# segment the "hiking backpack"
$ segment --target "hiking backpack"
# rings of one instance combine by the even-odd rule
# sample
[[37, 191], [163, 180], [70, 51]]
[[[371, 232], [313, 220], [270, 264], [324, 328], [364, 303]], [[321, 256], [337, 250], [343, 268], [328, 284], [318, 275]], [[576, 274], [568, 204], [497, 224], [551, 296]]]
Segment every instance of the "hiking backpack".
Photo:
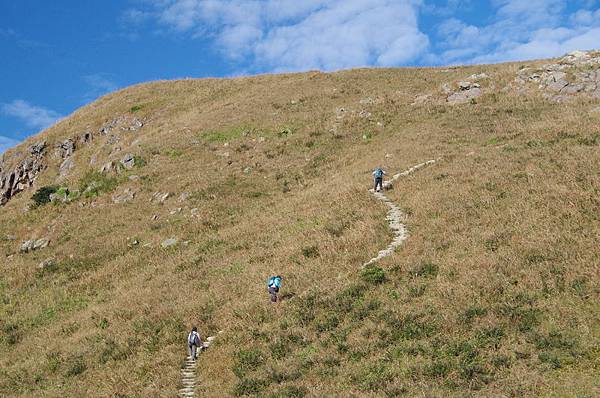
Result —
[[281, 278], [279, 277], [271, 277], [268, 282], [268, 287], [273, 287], [280, 288], [281, 282]]
[[381, 168], [377, 168], [374, 173], [376, 178], [382, 178], [383, 176], [383, 170]]
[[195, 345], [198, 346], [200, 345], [200, 341], [199, 334], [196, 332], [191, 332], [189, 336], [188, 337], [188, 342], [189, 346]]

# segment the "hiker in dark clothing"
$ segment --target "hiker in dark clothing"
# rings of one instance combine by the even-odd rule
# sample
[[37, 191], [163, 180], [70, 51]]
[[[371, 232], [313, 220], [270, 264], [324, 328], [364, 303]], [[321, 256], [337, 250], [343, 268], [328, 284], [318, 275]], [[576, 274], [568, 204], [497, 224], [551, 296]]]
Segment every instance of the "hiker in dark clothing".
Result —
[[373, 172], [374, 179], [375, 183], [374, 190], [375, 192], [379, 192], [383, 187], [383, 177], [386, 173], [381, 167], [377, 167]]
[[281, 284], [282, 277], [278, 275], [279, 276], [273, 276], [269, 278], [268, 283], [268, 291], [270, 295], [270, 300], [272, 303], [277, 302], [278, 299], [277, 294], [279, 291]]
[[189, 353], [192, 360], [196, 360], [197, 356], [197, 351], [198, 347], [201, 347], [202, 345], [201, 339], [196, 326], [194, 326], [188, 336], [188, 341]]

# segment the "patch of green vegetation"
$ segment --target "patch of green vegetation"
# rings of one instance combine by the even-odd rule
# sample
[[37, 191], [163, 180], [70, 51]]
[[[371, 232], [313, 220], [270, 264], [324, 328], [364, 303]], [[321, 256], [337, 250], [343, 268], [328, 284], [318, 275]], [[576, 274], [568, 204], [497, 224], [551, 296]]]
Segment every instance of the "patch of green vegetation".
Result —
[[146, 166], [147, 162], [146, 161], [142, 156], [137, 155], [135, 156], [134, 157], [134, 164], [136, 168], [141, 168], [145, 166]]
[[471, 306], [463, 313], [462, 317], [461, 317], [464, 322], [468, 323], [472, 322], [474, 318], [486, 315], [487, 311], [485, 308], [478, 306]]
[[85, 198], [98, 196], [103, 193], [110, 192], [118, 186], [120, 182], [118, 178], [102, 174], [96, 171], [89, 171], [79, 180], [80, 191]]
[[166, 152], [166, 155], [173, 159], [175, 159], [182, 156], [183, 154], [184, 153], [180, 150], [176, 149], [171, 149]]
[[139, 105], [135, 105], [130, 108], [130, 112], [133, 113], [137, 112], [141, 110], [145, 107], [145, 104], [137, 104]]
[[34, 203], [33, 206], [34, 208], [45, 205], [50, 202], [50, 195], [56, 193], [59, 187], [53, 186], [45, 186], [40, 188], [33, 194], [31, 198]]
[[368, 283], [376, 285], [385, 282], [386, 278], [384, 270], [380, 267], [371, 265], [362, 270], [361, 275], [362, 279]]
[[241, 137], [243, 132], [250, 131], [254, 130], [245, 126], [240, 127], [234, 127], [229, 129], [223, 130], [211, 130], [203, 132], [200, 135], [201, 138], [211, 143], [222, 143], [237, 139]]

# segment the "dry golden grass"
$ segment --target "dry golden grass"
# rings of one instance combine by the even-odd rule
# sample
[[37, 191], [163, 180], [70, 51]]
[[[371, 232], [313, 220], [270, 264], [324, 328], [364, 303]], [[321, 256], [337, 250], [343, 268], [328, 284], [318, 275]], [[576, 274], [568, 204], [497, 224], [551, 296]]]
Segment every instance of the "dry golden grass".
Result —
[[[120, 115], [133, 114], [148, 121], [139, 132], [121, 132], [120, 151], [111, 158], [107, 135], [73, 154], [78, 167], [61, 185], [77, 189], [95, 153], [97, 165], [131, 151], [146, 164], [125, 174], [143, 177], [133, 182], [120, 175], [115, 191], [65, 205], [49, 205], [23, 212], [33, 192], [24, 192], [0, 210], [0, 232], [17, 236], [17, 241], [0, 241], [5, 261], [0, 282], [0, 396], [175, 397], [188, 327], [196, 323], [204, 337], [223, 330], [213, 347], [201, 356], [197, 394], [212, 397], [254, 395], [269, 397], [382, 396], [595, 396], [599, 394], [598, 243], [600, 232], [600, 114], [589, 111], [598, 105], [583, 98], [569, 105], [546, 104], [536, 93], [522, 96], [501, 89], [511, 83], [520, 64], [456, 68], [445, 74], [435, 69], [388, 69], [264, 76], [226, 80], [189, 80], [138, 85], [102, 98], [42, 134], [51, 143], [100, 126]], [[402, 180], [389, 195], [406, 213], [410, 240], [378, 265], [387, 277], [380, 285], [361, 277], [360, 265], [389, 243], [384, 206], [368, 195], [371, 168], [379, 163], [393, 173], [434, 157], [440, 162]], [[441, 85], [484, 71], [494, 78], [482, 84], [486, 94], [474, 104], [452, 107], [439, 103]], [[284, 276], [283, 292], [296, 294], [292, 300], [269, 306], [264, 282], [273, 272]], [[49, 248], [32, 253], [16, 254], [20, 241], [43, 235], [53, 239]], [[131, 203], [113, 204], [110, 196], [129, 187], [138, 193]], [[52, 167], [39, 178], [37, 187], [55, 184], [59, 160], [52, 160]], [[417, 94], [437, 93], [431, 104], [410, 106]], [[149, 202], [156, 191], [173, 193], [163, 205]], [[51, 256], [57, 259], [56, 267], [41, 272], [36, 265]], [[161, 249], [160, 242], [173, 236], [180, 240], [175, 248]], [[336, 119], [340, 107], [346, 108], [342, 119]], [[370, 96], [373, 105], [358, 102]], [[373, 115], [360, 118], [361, 109]]]

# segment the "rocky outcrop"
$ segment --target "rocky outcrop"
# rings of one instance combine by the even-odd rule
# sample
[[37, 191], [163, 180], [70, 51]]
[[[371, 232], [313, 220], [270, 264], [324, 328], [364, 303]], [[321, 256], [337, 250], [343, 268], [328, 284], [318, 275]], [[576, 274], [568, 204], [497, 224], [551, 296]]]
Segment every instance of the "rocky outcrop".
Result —
[[22, 243], [20, 247], [20, 252], [25, 253], [32, 251], [33, 251], [47, 247], [49, 244], [49, 239], [43, 238], [39, 239], [34, 239], [28, 240]]
[[65, 159], [73, 154], [76, 148], [75, 143], [75, 141], [71, 139], [68, 139], [63, 142], [57, 145], [56, 146], [56, 150], [55, 152], [56, 156]]
[[[14, 158], [23, 155], [18, 153], [13, 156], [13, 166], [8, 167], [0, 160], [0, 206], [4, 205], [16, 194], [32, 186], [35, 180], [42, 171], [49, 167], [45, 159], [47, 148], [47, 141], [41, 141], [28, 148], [28, 152], [25, 157], [14, 165]], [[54, 156], [62, 160], [59, 167], [59, 180], [66, 177], [72, 169], [76, 166], [71, 157], [81, 146], [92, 142], [95, 135], [104, 135], [114, 130], [127, 131], [136, 131], [144, 126], [144, 121], [129, 115], [124, 115], [107, 122], [98, 129], [95, 134], [90, 128], [79, 134], [54, 145]], [[121, 165], [127, 169], [132, 168], [135, 163], [134, 155], [129, 155], [121, 161]], [[105, 173], [114, 169], [113, 162], [104, 165], [101, 171]]]
[[0, 163], [0, 205], [4, 205], [16, 194], [32, 186], [38, 176], [48, 166], [43, 162], [47, 146], [44, 140], [33, 145], [28, 148], [28, 153], [24, 159], [17, 163], [17, 165], [4, 171], [4, 166]]
[[546, 64], [539, 68], [523, 68], [518, 72], [515, 82], [521, 90], [531, 86], [543, 91], [543, 97], [554, 102], [562, 102], [569, 101], [580, 95], [600, 99], [600, 52], [594, 51], [585, 52], [581, 51], [574, 51], [561, 58], [555, 63]]
[[481, 87], [479, 83], [474, 83], [467, 81], [462, 81], [458, 83], [459, 91], [455, 92], [448, 97], [447, 98], [447, 102], [452, 105], [466, 103], [481, 96], [482, 94]]
[[123, 131], [136, 131], [143, 127], [144, 123], [140, 120], [134, 117], [127, 115], [125, 115], [118, 118], [108, 121], [98, 130], [101, 135], [106, 135], [114, 130], [119, 129]]

